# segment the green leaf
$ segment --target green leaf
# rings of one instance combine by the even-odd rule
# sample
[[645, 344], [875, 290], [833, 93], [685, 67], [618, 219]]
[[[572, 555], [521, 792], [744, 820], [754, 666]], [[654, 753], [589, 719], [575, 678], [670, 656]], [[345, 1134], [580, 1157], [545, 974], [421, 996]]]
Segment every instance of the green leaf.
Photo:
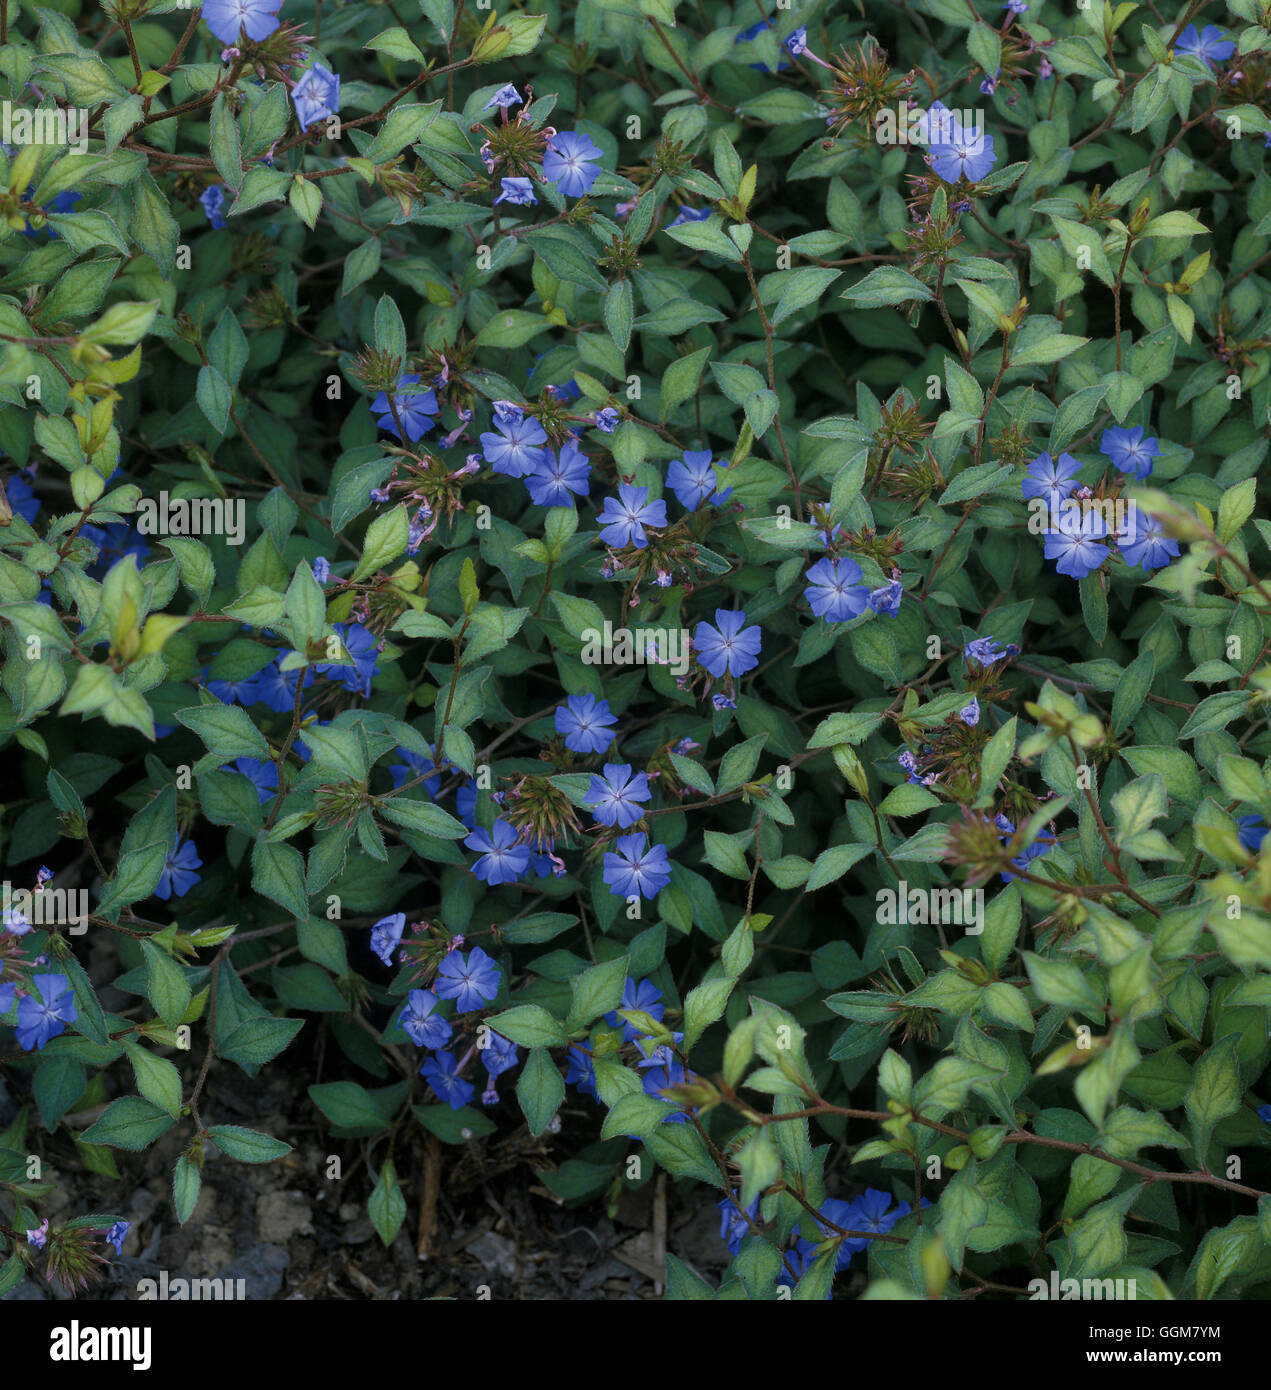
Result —
[[1229, 1034], [1217, 1042], [1197, 1060], [1192, 1069], [1192, 1080], [1183, 1101], [1191, 1124], [1194, 1150], [1199, 1163], [1205, 1163], [1210, 1139], [1215, 1125], [1221, 1120], [1235, 1113], [1240, 1108], [1242, 1092], [1236, 1052], [1239, 1035]]
[[672, 1103], [640, 1092], [623, 1095], [617, 1100], [606, 1116], [601, 1128], [601, 1139], [607, 1139], [620, 1136], [640, 1138], [646, 1137], [661, 1125], [678, 1108]]
[[406, 1217], [407, 1205], [399, 1185], [392, 1157], [385, 1157], [368, 1204], [368, 1213], [375, 1229], [385, 1247], [392, 1244]]
[[398, 505], [390, 511], [379, 516], [368, 527], [363, 547], [363, 554], [352, 576], [354, 582], [382, 569], [405, 552], [409, 537], [409, 518], [405, 505]]
[[271, 1060], [287, 1047], [304, 1025], [304, 1020], [266, 1017], [244, 1019], [217, 1047], [217, 1055], [242, 1064], [261, 1066]]
[[891, 306], [914, 301], [928, 302], [935, 298], [930, 288], [901, 267], [883, 266], [872, 271], [861, 280], [841, 294], [841, 298], [850, 300], [863, 309]]
[[522, 310], [505, 310], [494, 315], [481, 330], [474, 341], [474, 346], [509, 349], [522, 346], [540, 333], [551, 328], [550, 320], [541, 315]]
[[736, 983], [736, 979], [724, 977], [702, 983], [689, 992], [684, 1001], [684, 1050], [691, 1049], [706, 1028], [715, 1021], [722, 1017], [729, 997]]
[[628, 957], [624, 955], [592, 967], [573, 977], [570, 982], [573, 1001], [566, 1024], [567, 1030], [589, 1023], [595, 1018], [616, 1009], [620, 1005], [627, 976]]
[[401, 61], [425, 63], [424, 55], [405, 30], [397, 25], [381, 32], [365, 44], [363, 48], [385, 53], [390, 57]]
[[182, 1092], [181, 1078], [176, 1068], [171, 1062], [157, 1056], [135, 1043], [125, 1043], [125, 1050], [132, 1064], [138, 1090], [143, 1097], [175, 1119], [179, 1117]]
[[487, 1020], [493, 1030], [517, 1044], [531, 1048], [540, 1048], [563, 1045], [568, 1039], [563, 1026], [540, 1006], [531, 1004], [520, 1005], [494, 1016]]
[[140, 1151], [169, 1129], [176, 1122], [171, 1115], [149, 1101], [133, 1096], [124, 1096], [112, 1102], [93, 1125], [80, 1136], [85, 1142], [119, 1148], [130, 1151]]
[[197, 1205], [201, 1184], [201, 1173], [196, 1163], [190, 1156], [183, 1154], [178, 1158], [173, 1175], [173, 1190], [174, 1206], [179, 1224], [183, 1225], [188, 1222]]
[[565, 1097], [565, 1085], [561, 1074], [546, 1047], [535, 1046], [530, 1049], [516, 1087], [517, 1098], [532, 1134], [536, 1136], [544, 1132]]
[[1105, 1010], [1102, 1002], [1077, 966], [1069, 961], [1048, 959], [1026, 951], [1023, 956], [1030, 980], [1039, 997], [1046, 1002], [1067, 1009], [1079, 1010], [1092, 1019], [1101, 1019]]
[[269, 842], [259, 839], [254, 842], [252, 850], [252, 889], [278, 904], [297, 919], [307, 919], [309, 914], [303, 855], [290, 844]]
[[304, 224], [312, 230], [315, 226], [323, 204], [323, 195], [320, 185], [306, 179], [299, 173], [293, 177], [288, 193], [289, 204]]
[[389, 1131], [392, 1122], [365, 1088], [351, 1081], [310, 1085], [308, 1094], [318, 1108], [334, 1125], [349, 1132], [369, 1135]]
[[207, 1133], [220, 1150], [229, 1157], [245, 1163], [261, 1163], [270, 1162], [291, 1151], [292, 1146], [263, 1133], [235, 1125], [210, 1126]]
[[181, 969], [170, 956], [149, 940], [142, 940], [141, 947], [147, 969], [147, 995], [156, 1012], [170, 1028], [175, 1028], [182, 1020], [191, 998], [190, 985]]
[[243, 757], [266, 759], [269, 755], [268, 745], [245, 711], [240, 706], [217, 703], [176, 711], [176, 719], [199, 736], [211, 752], [223, 763]]

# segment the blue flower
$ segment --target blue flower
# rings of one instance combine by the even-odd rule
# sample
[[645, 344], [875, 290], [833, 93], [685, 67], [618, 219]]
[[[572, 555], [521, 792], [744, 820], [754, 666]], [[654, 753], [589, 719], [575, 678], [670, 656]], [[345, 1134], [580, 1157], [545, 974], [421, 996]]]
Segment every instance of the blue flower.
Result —
[[321, 585], [325, 585], [330, 580], [330, 562], [325, 556], [319, 556], [313, 561], [312, 568], [315, 580]]
[[[839, 1199], [828, 1199], [822, 1205], [819, 1215], [843, 1231], [860, 1229], [857, 1223], [857, 1204]], [[865, 1238], [849, 1237], [841, 1241], [835, 1267], [837, 1273], [849, 1267], [854, 1254], [866, 1248], [869, 1243]], [[831, 1227], [824, 1227], [827, 1237], [836, 1234]]]
[[567, 383], [561, 384], [550, 384], [545, 388], [549, 395], [558, 400], [565, 403], [572, 403], [581, 397], [581, 389], [572, 376]]
[[489, 110], [496, 107], [503, 109], [516, 105], [523, 104], [523, 99], [513, 84], [506, 84], [498, 90], [482, 108], [484, 110]]
[[958, 712], [958, 717], [969, 727], [975, 728], [980, 721], [981, 713], [977, 697], [973, 695], [971, 701]]
[[784, 47], [793, 56], [802, 56], [807, 50], [807, 35], [806, 26], [799, 26], [785, 40]]
[[319, 63], [315, 63], [314, 67], [305, 73], [294, 85], [291, 94], [297, 117], [302, 129], [306, 130], [313, 124], [325, 121], [339, 110], [341, 80], [338, 74], [333, 73]]
[[[68, 190], [56, 195], [51, 204], [45, 205], [42, 209], [46, 217], [50, 214], [67, 214], [74, 211], [74, 205], [83, 197], [80, 193]], [[23, 235], [31, 239], [39, 239], [39, 233], [32, 225], [28, 218], [22, 231]], [[43, 229], [50, 240], [60, 239], [59, 233], [47, 221]], [[33, 197], [36, 185], [32, 184], [28, 188], [25, 196], [28, 201]]]
[[1124, 526], [1119, 530], [1116, 537], [1119, 550], [1128, 565], [1142, 568], [1146, 571], [1164, 567], [1180, 555], [1179, 543], [1165, 534], [1163, 523], [1156, 516], [1142, 516], [1137, 507], [1132, 507]]
[[1121, 472], [1131, 475], [1138, 480], [1146, 479], [1153, 471], [1153, 460], [1160, 452], [1156, 437], [1144, 438], [1144, 427], [1128, 428], [1111, 427], [1104, 430], [1101, 438], [1100, 449]]
[[256, 685], [259, 672], [250, 676], [232, 679], [211, 679], [206, 681], [205, 689], [223, 704], [250, 704], [255, 697]]
[[371, 682], [378, 670], [379, 644], [371, 631], [358, 623], [336, 623], [333, 628], [339, 636], [348, 655], [353, 661], [353, 665], [330, 663], [320, 663], [314, 669], [336, 681], [346, 689], [367, 696], [371, 694]]
[[1068, 497], [1081, 467], [1080, 463], [1067, 453], [1061, 453], [1057, 460], [1052, 460], [1050, 453], [1042, 452], [1029, 464], [1021, 481], [1021, 492], [1024, 499], [1041, 498], [1046, 499], [1048, 511], [1057, 509], [1061, 501]]
[[573, 495], [589, 496], [590, 462], [572, 438], [564, 444], [554, 460], [545, 449], [543, 459], [524, 479], [533, 502], [538, 506], [552, 507], [573, 505]]
[[0, 911], [0, 929], [12, 935], [19, 937], [27, 935], [32, 929], [32, 925], [22, 910], [14, 907], [7, 907]]
[[401, 441], [402, 437], [393, 414], [394, 407], [410, 442], [417, 442], [433, 428], [439, 408], [434, 391], [430, 388], [420, 391], [408, 392], [407, 388], [419, 386], [420, 375], [411, 373], [399, 375], [391, 405], [389, 394], [383, 390], [374, 398], [369, 407], [379, 429], [391, 433]]
[[397, 751], [403, 761], [389, 766], [389, 771], [393, 778], [394, 788], [400, 788], [406, 781], [412, 781], [422, 776], [426, 779], [422, 784], [430, 797], [435, 799], [440, 791], [441, 779], [430, 754], [426, 756], [399, 747]]
[[[669, 1068], [677, 1059], [676, 1048], [682, 1045], [684, 1037], [682, 1032], [676, 1031], [671, 1034], [672, 1041], [668, 1043], [661, 1043], [654, 1045], [645, 1057], [636, 1064], [639, 1069], [654, 1068]], [[648, 1045], [648, 1040], [639, 1044], [642, 1052]], [[631, 1040], [638, 1040], [639, 1036], [633, 1029]], [[656, 1016], [660, 1021], [663, 1015], [660, 1007]]]
[[65, 1024], [76, 1020], [78, 1016], [69, 979], [66, 975], [58, 973], [35, 974], [30, 981], [36, 993], [24, 995], [19, 1002], [17, 1015], [16, 1034], [19, 1045], [24, 1051], [42, 1050], [47, 1041], [65, 1032]]
[[[658, 1022], [664, 1018], [665, 1007], [661, 1002], [663, 993], [648, 980], [635, 981], [628, 977], [625, 984], [619, 1009], [643, 1011]], [[622, 1025], [625, 1042], [634, 1042], [641, 1034], [631, 1022], [622, 1019], [616, 1010], [606, 1015], [606, 1021], [612, 1029]], [[668, 1064], [674, 1054], [647, 1058], [638, 1065], [642, 1067]]]
[[409, 991], [407, 1004], [400, 1016], [400, 1027], [417, 1046], [433, 1049], [444, 1046], [452, 1036], [452, 1027], [448, 1021], [434, 1012], [438, 1004], [437, 996], [430, 991], [419, 989]]
[[154, 895], [164, 900], [183, 896], [202, 878], [196, 871], [204, 865], [191, 841], [182, 844], [178, 837], [173, 851], [167, 857]]
[[646, 834], [618, 837], [615, 843], [615, 852], [606, 852], [603, 857], [602, 878], [612, 894], [625, 897], [637, 895], [653, 899], [670, 882], [670, 868], [666, 848], [661, 845], [648, 846]]
[[625, 764], [611, 764], [605, 766], [600, 776], [593, 774], [586, 795], [587, 802], [599, 823], [625, 829], [639, 821], [644, 813], [639, 803], [650, 801], [651, 795], [646, 774], [642, 772], [632, 775], [632, 766]]
[[868, 604], [870, 609], [882, 615], [893, 617], [898, 616], [903, 599], [904, 589], [903, 582], [899, 577], [897, 571], [893, 571], [894, 578], [884, 585], [871, 591], [869, 595]]
[[[770, 29], [774, 27], [772, 18], [768, 17], [752, 25], [737, 35], [734, 40], [734, 44], [751, 42], [765, 29]], [[753, 69], [765, 73], [769, 73], [773, 71], [767, 64], [753, 62], [748, 65]], [[787, 71], [792, 65], [779, 59], [776, 72]]]
[[1175, 51], [1196, 57], [1211, 67], [1218, 62], [1224, 62], [1231, 58], [1237, 45], [1226, 36], [1226, 31], [1212, 25], [1206, 25], [1198, 35], [1195, 24], [1189, 24], [1175, 43]]
[[491, 887], [518, 880], [529, 866], [530, 850], [526, 845], [519, 843], [515, 829], [501, 818], [497, 818], [488, 832], [479, 826], [463, 841], [466, 847], [479, 853], [480, 857], [472, 867], [472, 873]]
[[714, 677], [739, 676], [757, 666], [762, 642], [762, 632], [758, 625], [743, 628], [746, 618], [744, 610], [735, 611], [716, 609], [715, 624], [699, 622], [694, 634], [693, 645], [697, 652], [700, 664]]
[[1261, 817], [1254, 815], [1247, 815], [1239, 818], [1237, 822], [1239, 843], [1251, 854], [1258, 853], [1268, 832], [1268, 826]]
[[471, 1099], [475, 1092], [474, 1086], [457, 1075], [457, 1062], [453, 1055], [440, 1050], [425, 1060], [420, 1069], [420, 1075], [426, 1079], [440, 1100], [447, 1101], [453, 1110], [462, 1109]]
[[732, 494], [732, 488], [718, 489], [713, 457], [710, 450], [685, 451], [683, 459], [673, 461], [668, 470], [667, 483], [681, 504], [688, 510], [695, 510], [708, 500], [713, 505], [722, 505]]
[[566, 747], [575, 752], [603, 753], [612, 743], [614, 736], [608, 729], [617, 722], [617, 717], [612, 714], [607, 701], [589, 694], [570, 696], [555, 712], [555, 725], [557, 732], [563, 735]]
[[283, 0], [204, 0], [202, 16], [210, 31], [225, 44], [233, 44], [239, 37], [240, 26], [252, 41], [259, 42], [274, 32], [280, 26], [277, 14]]
[[578, 197], [588, 192], [598, 177], [603, 151], [584, 134], [576, 132], [563, 132], [552, 136], [543, 157], [543, 171], [546, 178], [555, 184], [565, 197]]
[[465, 958], [459, 951], [452, 951], [444, 958], [438, 968], [435, 989], [441, 999], [454, 999], [459, 1014], [477, 1010], [497, 996], [501, 979], [499, 968], [489, 955], [479, 947], [474, 947]]
[[12, 512], [20, 516], [29, 524], [33, 523], [40, 509], [40, 501], [35, 495], [30, 482], [22, 476], [14, 476], [5, 485], [5, 490]]
[[907, 775], [907, 783], [920, 785], [922, 780], [917, 774], [917, 762], [915, 756], [909, 749], [904, 748], [897, 755], [897, 762]]
[[294, 709], [298, 685], [303, 675], [304, 687], [312, 685], [314, 678], [313, 667], [293, 668], [286, 671], [281, 670], [280, 657], [257, 673], [250, 684], [250, 694], [243, 703], [263, 703], [276, 713], [291, 713]]
[[489, 1076], [493, 1078], [515, 1067], [518, 1062], [517, 1047], [512, 1041], [491, 1030], [485, 1030], [486, 1045], [478, 1047], [480, 1058]]
[[549, 437], [537, 419], [521, 417], [521, 419], [505, 423], [496, 417], [496, 432], [485, 432], [480, 437], [483, 456], [496, 473], [517, 477], [522, 477], [541, 466], [548, 454], [543, 447]]
[[566, 1084], [576, 1086], [579, 1091], [590, 1096], [594, 1099], [598, 1099], [595, 1069], [590, 1050], [577, 1043], [570, 1043], [567, 1057]]
[[271, 760], [242, 757], [233, 762], [233, 768], [247, 778], [257, 790], [258, 800], [262, 803], [270, 801], [279, 788], [278, 768]]
[[493, 200], [495, 204], [506, 202], [515, 205], [538, 205], [532, 180], [527, 177], [502, 177], [501, 182], [501, 193]]
[[1260, 1118], [1264, 1123], [1271, 1124], [1271, 1104], [1267, 1104], [1258, 1107], [1256, 1112]]
[[400, 942], [404, 931], [406, 920], [404, 913], [397, 913], [379, 920], [371, 929], [370, 950], [387, 966], [392, 966], [392, 957]]
[[11, 981], [0, 985], [0, 1013], [6, 1013], [12, 1008], [16, 986], [15, 982]]
[[222, 213], [225, 198], [224, 189], [220, 185], [212, 184], [200, 196], [199, 201], [207, 217], [208, 222], [213, 229], [225, 229], [228, 225]]
[[[784, 1257], [776, 1278], [777, 1284], [792, 1287], [795, 1281], [804, 1277], [813, 1263], [815, 1251], [821, 1238], [818, 1230], [816, 1242], [803, 1237], [800, 1226], [796, 1226], [793, 1231], [794, 1245], [785, 1251]], [[827, 1299], [831, 1296], [827, 1290]]]
[[[1037, 838], [1018, 856], [1010, 861], [1013, 867], [1020, 872], [1026, 871], [1028, 866], [1034, 859], [1044, 856], [1055, 843], [1049, 836]], [[995, 823], [1003, 840], [1009, 841], [1015, 832], [1015, 827], [1007, 817], [1000, 815], [995, 818]], [[1013, 882], [1017, 875], [1003, 871], [1001, 877], [1004, 882]]]
[[1058, 517], [1058, 527], [1050, 527], [1045, 534], [1044, 551], [1045, 558], [1055, 560], [1057, 572], [1079, 580], [1096, 570], [1110, 554], [1108, 547], [1099, 543], [1108, 533], [1107, 526], [1095, 510], [1089, 510], [1080, 514], [1067, 510]]
[[[684, 1065], [672, 1056], [666, 1064], [655, 1066], [645, 1071], [642, 1078], [643, 1089], [646, 1094], [661, 1100], [672, 1099], [659, 1093], [684, 1083], [689, 1079]], [[687, 1112], [681, 1111], [665, 1115], [662, 1123], [687, 1123]]]
[[[725, 1241], [731, 1255], [738, 1255], [743, 1238], [751, 1233], [751, 1227], [745, 1218], [740, 1207], [740, 1192], [734, 1194], [719, 1201], [717, 1205], [721, 1212], [720, 1238]], [[746, 1210], [752, 1221], [758, 1217], [758, 1198], [755, 1198]]]
[[113, 1223], [106, 1233], [106, 1241], [114, 1246], [117, 1256], [122, 1255], [123, 1244], [130, 1226], [129, 1222], [120, 1220]]
[[617, 410], [613, 408], [603, 408], [595, 413], [594, 420], [595, 426], [604, 433], [613, 435], [619, 420], [619, 415]]
[[648, 501], [649, 488], [623, 484], [618, 488], [618, 499], [606, 498], [598, 519], [601, 524], [601, 538], [607, 546], [618, 547], [633, 545], [640, 550], [647, 547], [648, 541], [645, 526], [665, 527], [667, 523], [665, 500]]
[[848, 621], [861, 615], [869, 605], [870, 593], [861, 582], [863, 575], [858, 564], [850, 558], [833, 559], [826, 557], [819, 560], [807, 573], [804, 594], [816, 616], [825, 618], [827, 622], [834, 623]]
[[88, 540], [99, 549], [98, 558], [86, 570], [90, 577], [101, 580], [115, 563], [131, 554], [136, 557], [138, 569], [148, 560], [150, 548], [146, 541], [125, 522], [117, 522], [101, 527], [88, 523], [79, 529], [80, 538]]
[[964, 658], [976, 661], [981, 667], [987, 667], [1008, 654], [1010, 648], [1003, 648], [994, 637], [975, 638], [965, 646], [963, 653]]
[[708, 208], [696, 209], [680, 204], [677, 214], [673, 220], [666, 225], [668, 229], [689, 223], [709, 220], [712, 214], [712, 209]]
[[980, 131], [965, 131], [956, 115], [936, 100], [927, 114], [941, 113], [933, 127], [929, 127], [929, 162], [934, 171], [944, 182], [952, 184], [962, 175], [972, 184], [986, 177], [996, 161], [993, 137]]
[[888, 1233], [898, 1220], [910, 1212], [909, 1203], [901, 1201], [894, 1210], [888, 1210], [892, 1200], [891, 1194], [874, 1189], [869, 1189], [853, 1203], [853, 1215], [854, 1229], [882, 1234]]

